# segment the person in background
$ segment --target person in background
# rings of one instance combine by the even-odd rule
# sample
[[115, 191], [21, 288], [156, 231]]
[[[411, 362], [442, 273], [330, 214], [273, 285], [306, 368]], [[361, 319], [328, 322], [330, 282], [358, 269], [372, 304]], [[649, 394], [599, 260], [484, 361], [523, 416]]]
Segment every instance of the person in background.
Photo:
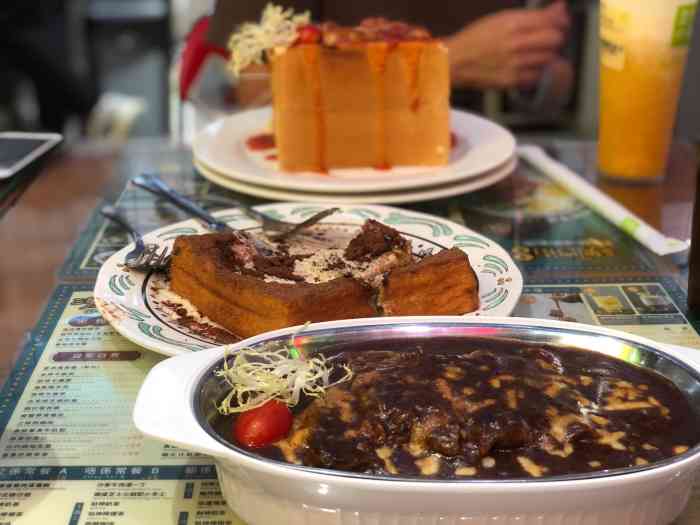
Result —
[[[562, 54], [570, 23], [566, 3], [562, 0], [557, 0], [539, 8], [540, 2], [526, 2], [515, 0], [491, 0], [485, 1], [435, 0], [420, 2], [407, 2], [396, 0], [382, 0], [342, 2], [326, 0], [279, 0], [279, 4], [299, 12], [310, 11], [314, 21], [330, 20], [342, 25], [355, 25], [368, 16], [380, 16], [426, 27], [436, 37], [442, 38], [449, 50], [453, 105], [472, 110], [480, 110], [483, 89], [507, 90], [521, 108], [555, 112], [566, 104], [572, 91], [574, 76], [572, 65]], [[231, 34], [240, 23], [258, 20], [268, 0], [247, 0], [243, 2], [218, 0], [209, 26], [208, 41], [225, 47]], [[240, 105], [258, 105], [269, 100], [265, 82], [256, 77], [255, 65], [239, 81], [236, 92]]]
[[[14, 130], [39, 130], [70, 134], [66, 140], [78, 139], [85, 135], [92, 139], [105, 140], [120, 144], [126, 140], [137, 118], [145, 112], [145, 101], [139, 97], [119, 93], [99, 92], [95, 81], [86, 74], [79, 74], [71, 65], [71, 47], [69, 42], [68, 7], [66, 0], [26, 0], [21, 2], [0, 2], [0, 76], [5, 82], [0, 91], [0, 110], [9, 110], [10, 117], [5, 125]], [[38, 110], [38, 118], [35, 123], [20, 116], [17, 106], [30, 104], [19, 102], [15, 93], [21, 90], [13, 83], [18, 79], [27, 81], [33, 89]]]
[[61, 0], [45, 0], [41, 2], [35, 1], [0, 2], [0, 71], [11, 78], [10, 73], [17, 73], [30, 80], [36, 92], [39, 112], [39, 125], [42, 130], [62, 132], [69, 116], [76, 115], [86, 119], [98, 99], [95, 87], [81, 78], [71, 69], [67, 35], [65, 2]]

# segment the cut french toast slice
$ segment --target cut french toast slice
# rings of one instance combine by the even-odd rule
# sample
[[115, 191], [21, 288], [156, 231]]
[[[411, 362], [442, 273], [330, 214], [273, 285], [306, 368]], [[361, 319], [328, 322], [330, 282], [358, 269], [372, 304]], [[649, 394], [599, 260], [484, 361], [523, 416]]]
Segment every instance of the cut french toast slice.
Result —
[[260, 276], [244, 274], [236, 270], [233, 258], [229, 256], [230, 246], [237, 238], [230, 234], [206, 234], [178, 237], [175, 242], [171, 265], [171, 289], [194, 304], [201, 313], [237, 335], [247, 337], [271, 330], [306, 323], [377, 315], [373, 305], [374, 291], [355, 279], [342, 277], [323, 283], [314, 284], [301, 282], [290, 283], [267, 281]]
[[478, 282], [477, 277], [469, 262], [468, 256], [458, 248], [452, 248], [424, 258], [412, 264], [393, 269], [386, 274], [377, 301], [385, 315], [450, 315], [463, 314], [478, 309]]
[[[204, 315], [240, 337], [247, 337], [271, 330], [313, 322], [385, 315], [455, 315], [467, 313], [479, 308], [478, 281], [467, 256], [461, 249], [454, 248], [418, 259], [411, 254], [409, 241], [392, 228], [370, 219], [350, 242], [344, 252], [343, 261], [336, 277], [320, 282], [310, 281], [296, 273], [315, 259], [289, 255], [286, 251], [264, 254], [251, 254], [251, 245], [241, 235], [218, 233], [177, 237], [174, 245], [170, 274], [172, 291], [187, 299]], [[362, 271], [352, 273], [351, 264], [362, 264]]]

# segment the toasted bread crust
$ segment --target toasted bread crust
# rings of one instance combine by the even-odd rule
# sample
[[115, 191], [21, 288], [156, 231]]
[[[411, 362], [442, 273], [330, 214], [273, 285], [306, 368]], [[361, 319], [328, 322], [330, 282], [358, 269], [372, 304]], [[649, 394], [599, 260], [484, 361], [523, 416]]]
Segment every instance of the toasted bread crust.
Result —
[[466, 313], [478, 309], [478, 281], [466, 254], [458, 248], [452, 248], [396, 268], [387, 273], [381, 286], [376, 290], [353, 278], [344, 277], [317, 284], [302, 282], [268, 282], [260, 276], [246, 274], [237, 269], [231, 253], [231, 246], [235, 241], [235, 236], [230, 234], [205, 234], [179, 237], [175, 241], [171, 266], [171, 289], [194, 304], [203, 314], [238, 336], [247, 337], [271, 330], [313, 322], [385, 315], [453, 315]]
[[319, 284], [266, 282], [259, 277], [237, 273], [225, 248], [235, 240], [231, 234], [206, 234], [202, 235], [178, 237], [175, 242], [171, 266], [171, 287], [174, 292], [187, 298], [205, 315], [239, 336], [246, 337], [270, 330], [311, 322], [348, 318], [366, 317], [375, 315], [372, 290], [354, 279], [342, 278]]
[[427, 257], [414, 264], [397, 268], [391, 271], [386, 275], [379, 299], [384, 315], [451, 315], [468, 313], [478, 308], [478, 283], [476, 275], [471, 266], [467, 255], [457, 247]]
[[292, 47], [279, 54], [270, 55], [275, 134], [280, 166], [285, 171], [324, 171], [328, 169], [370, 166], [382, 168], [401, 165], [422, 166], [444, 165], [448, 163], [450, 151], [449, 63], [447, 49], [440, 41], [402, 41], [392, 46], [384, 42], [371, 42], [342, 49], [314, 44]]

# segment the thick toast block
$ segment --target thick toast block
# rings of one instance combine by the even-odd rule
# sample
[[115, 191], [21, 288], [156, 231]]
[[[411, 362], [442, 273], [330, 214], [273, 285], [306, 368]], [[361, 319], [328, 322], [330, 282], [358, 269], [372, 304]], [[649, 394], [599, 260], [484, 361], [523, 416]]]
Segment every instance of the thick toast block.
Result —
[[468, 313], [478, 308], [478, 283], [476, 275], [471, 266], [467, 255], [457, 247], [427, 257], [414, 264], [394, 269], [386, 275], [378, 302], [382, 306], [384, 315], [451, 315]]
[[342, 48], [313, 44], [295, 46], [270, 55], [275, 138], [280, 166], [285, 171], [324, 171], [335, 168], [372, 167], [383, 169], [400, 165], [423, 166], [445, 165], [449, 162], [450, 146], [449, 115], [449, 64], [447, 50], [440, 41], [407, 41], [391, 45], [386, 42], [370, 42]]
[[171, 265], [171, 289], [191, 302], [205, 315], [237, 335], [247, 337], [267, 331], [305, 323], [348, 318], [368, 317], [376, 314], [373, 304], [373, 291], [358, 281], [350, 278], [340, 278], [320, 284], [267, 282], [262, 278], [252, 275], [245, 275], [236, 270], [229, 252], [235, 238], [232, 234], [206, 234], [178, 237], [175, 242]]
[[247, 337], [272, 330], [312, 322], [387, 315], [455, 315], [467, 313], [478, 308], [478, 281], [467, 256], [461, 249], [453, 248], [389, 270], [379, 282], [373, 286], [352, 277], [342, 277], [319, 283], [291, 282], [242, 271], [232, 252], [237, 238], [232, 234], [206, 234], [180, 237], [175, 240], [170, 273], [172, 291], [187, 299], [203, 314], [238, 336]]

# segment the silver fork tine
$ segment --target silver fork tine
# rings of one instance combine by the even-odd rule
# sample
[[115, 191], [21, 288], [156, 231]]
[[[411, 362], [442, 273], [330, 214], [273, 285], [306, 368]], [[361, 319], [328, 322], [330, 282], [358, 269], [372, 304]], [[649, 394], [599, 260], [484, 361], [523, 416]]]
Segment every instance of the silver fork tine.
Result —
[[231, 198], [221, 199], [214, 195], [210, 195], [206, 197], [208, 200], [227, 204], [236, 208], [252, 219], [260, 222], [263, 232], [283, 232], [290, 228], [292, 224], [282, 220], [280, 220], [257, 210], [243, 201]]
[[140, 234], [135, 230], [124, 216], [120, 212], [117, 208], [111, 205], [105, 205], [101, 208], [100, 212], [104, 217], [114, 222], [126, 230], [129, 235], [132, 239], [135, 245], [133, 250], [126, 254], [125, 259], [125, 264], [129, 265], [134, 264], [143, 257], [147, 247], [146, 246]]
[[170, 259], [169, 249], [165, 247], [159, 251], [159, 246], [153, 243], [145, 244], [141, 236], [118, 211], [115, 207], [107, 205], [101, 209], [102, 215], [118, 224], [129, 232], [133, 239], [135, 244], [135, 248], [125, 255], [124, 264], [127, 268], [138, 271], [161, 271], [166, 269]]
[[142, 266], [149, 263], [154, 257], [157, 251], [158, 246], [154, 244], [147, 244], [143, 252], [141, 257], [135, 261], [134, 266]]
[[141, 271], [147, 271], [152, 269], [152, 261], [154, 261], [157, 256], [157, 245], [149, 244], [139, 258], [133, 261], [126, 263], [127, 267], [134, 270]]
[[333, 208], [325, 209], [313, 215], [300, 223], [294, 225], [287, 230], [276, 235], [268, 235], [269, 238], [274, 241], [279, 241], [291, 236], [302, 230], [307, 228], [315, 224], [330, 215], [339, 211], [339, 208], [335, 207]]
[[150, 264], [155, 268], [165, 268], [168, 261], [169, 263], [170, 256], [168, 248], [164, 247], [161, 252], [157, 256], [157, 258]]

